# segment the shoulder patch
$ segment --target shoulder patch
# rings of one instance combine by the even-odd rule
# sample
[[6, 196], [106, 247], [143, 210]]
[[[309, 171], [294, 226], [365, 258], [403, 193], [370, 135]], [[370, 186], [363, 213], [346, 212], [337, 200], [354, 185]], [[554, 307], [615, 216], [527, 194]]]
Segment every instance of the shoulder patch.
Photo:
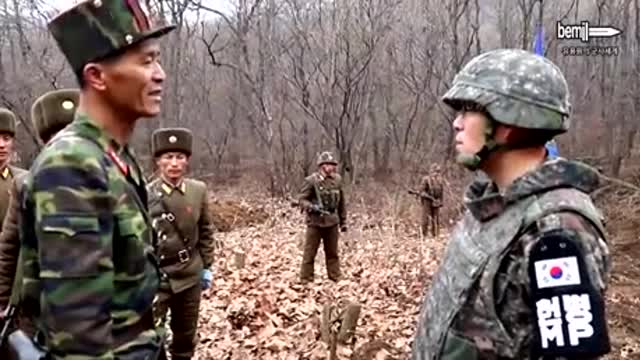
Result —
[[571, 256], [567, 257], [564, 257], [546, 260], [539, 260], [534, 263], [536, 282], [538, 289], [572, 285], [580, 285], [581, 283], [580, 275], [577, 258], [576, 256]]
[[611, 351], [605, 314], [605, 304], [602, 294], [591, 282], [582, 251], [579, 245], [580, 240], [575, 233], [560, 229], [546, 233], [534, 244], [530, 252], [528, 272], [531, 285], [531, 299], [536, 331], [532, 345], [532, 358], [567, 356], [578, 358], [602, 355]]

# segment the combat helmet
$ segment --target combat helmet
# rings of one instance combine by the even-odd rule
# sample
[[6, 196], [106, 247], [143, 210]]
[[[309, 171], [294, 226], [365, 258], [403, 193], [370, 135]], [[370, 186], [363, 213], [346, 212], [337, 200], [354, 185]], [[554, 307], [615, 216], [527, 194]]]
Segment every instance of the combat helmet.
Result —
[[324, 151], [318, 155], [316, 163], [318, 167], [324, 164], [332, 164], [337, 166], [339, 164], [332, 153], [328, 151]]
[[[443, 102], [459, 112], [466, 103], [472, 103], [481, 106], [488, 114], [493, 122], [522, 128], [548, 131], [551, 137], [569, 130], [571, 106], [569, 100], [569, 91], [567, 82], [560, 69], [546, 58], [524, 50], [516, 49], [498, 49], [481, 54], [472, 59], [455, 77], [451, 87], [442, 98]], [[494, 127], [492, 123], [486, 131], [486, 146], [478, 153], [461, 160], [463, 164], [469, 167], [477, 167], [483, 158], [498, 147], [493, 138]]]

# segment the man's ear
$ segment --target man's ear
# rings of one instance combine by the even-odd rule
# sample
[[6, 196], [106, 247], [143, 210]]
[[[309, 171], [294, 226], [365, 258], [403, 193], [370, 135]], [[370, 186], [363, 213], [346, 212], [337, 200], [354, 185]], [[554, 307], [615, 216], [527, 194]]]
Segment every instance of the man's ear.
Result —
[[494, 135], [494, 139], [499, 143], [508, 143], [514, 141], [517, 136], [518, 129], [508, 125], [496, 124]]
[[105, 69], [104, 65], [96, 63], [89, 63], [84, 66], [83, 71], [83, 77], [85, 85], [100, 91], [106, 90], [105, 73]]

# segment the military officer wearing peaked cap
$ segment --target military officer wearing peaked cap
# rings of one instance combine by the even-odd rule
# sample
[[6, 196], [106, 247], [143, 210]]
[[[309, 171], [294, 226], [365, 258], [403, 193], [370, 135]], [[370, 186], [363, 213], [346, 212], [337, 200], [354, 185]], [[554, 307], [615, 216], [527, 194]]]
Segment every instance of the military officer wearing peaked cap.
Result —
[[[20, 205], [18, 195], [21, 190], [25, 173], [16, 178], [11, 188], [11, 192], [7, 214], [4, 220], [0, 237], [0, 312], [4, 310], [9, 304], [19, 307], [19, 318], [16, 325], [30, 336], [34, 335], [35, 330], [28, 317], [30, 311], [28, 307], [19, 306], [22, 281], [22, 261], [19, 261], [20, 243], [18, 228]], [[39, 138], [43, 143], [47, 143], [49, 139], [73, 120], [78, 101], [79, 91], [75, 89], [61, 89], [48, 92], [36, 99], [31, 109], [31, 120]]]
[[15, 178], [27, 172], [25, 170], [9, 164], [14, 151], [14, 143], [16, 131], [16, 115], [8, 109], [0, 108], [0, 220], [5, 218], [9, 202], [9, 196], [11, 187]]
[[163, 272], [168, 275], [168, 281], [163, 281], [155, 304], [157, 318], [164, 318], [167, 312], [171, 311], [171, 327], [173, 336], [170, 348], [172, 359], [179, 360], [192, 359], [197, 341], [197, 328], [201, 291], [210, 287], [212, 280], [211, 268], [213, 260], [214, 227], [209, 212], [207, 187], [204, 182], [185, 177], [192, 152], [192, 132], [184, 128], [163, 128], [155, 131], [152, 135], [152, 150], [160, 176], [148, 185], [150, 212], [159, 239], [157, 253]]
[[160, 281], [160, 273], [153, 247], [155, 242], [147, 207], [146, 184], [141, 170], [128, 144], [139, 118], [154, 118], [160, 112], [165, 74], [159, 62], [161, 47], [158, 39], [175, 27], [155, 24], [141, 0], [94, 0], [80, 2], [56, 16], [47, 24], [50, 32], [75, 74], [80, 86], [79, 102], [74, 121], [54, 137], [36, 158], [24, 185], [21, 216], [21, 252], [24, 261], [23, 304], [32, 304], [37, 311], [33, 316], [39, 330], [38, 343], [51, 359], [152, 359], [164, 357], [162, 329], [155, 329], [152, 306]]
[[443, 101], [458, 112], [453, 124], [459, 163], [470, 170], [482, 170], [486, 177], [475, 179], [464, 195], [466, 213], [452, 234], [439, 269], [435, 275], [419, 316], [411, 357], [418, 360], [531, 359], [595, 359], [610, 351], [610, 346], [605, 313], [605, 296], [611, 264], [601, 215], [588, 195], [598, 187], [598, 173], [585, 164], [560, 158], [550, 159], [544, 145], [554, 137], [569, 130], [570, 109], [568, 84], [559, 68], [547, 59], [523, 50], [497, 49], [476, 56], [457, 74]]

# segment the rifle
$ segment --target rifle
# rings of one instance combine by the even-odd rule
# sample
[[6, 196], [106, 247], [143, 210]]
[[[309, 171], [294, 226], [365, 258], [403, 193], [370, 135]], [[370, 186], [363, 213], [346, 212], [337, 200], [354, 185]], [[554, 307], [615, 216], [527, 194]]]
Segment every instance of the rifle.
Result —
[[408, 193], [419, 197], [421, 198], [425, 198], [433, 202], [436, 202], [437, 200], [426, 192], [420, 192], [415, 190], [409, 189], [408, 188]]
[[[320, 205], [319, 208], [315, 209], [310, 208], [308, 211], [312, 213], [317, 213], [323, 215], [332, 215], [332, 213], [324, 209], [323, 209]], [[294, 207], [300, 208], [302, 211], [302, 207], [299, 201], [295, 199], [291, 199], [290, 202], [291, 206]]]
[[8, 333], [15, 319], [15, 314], [17, 309], [15, 305], [10, 304], [7, 308], [4, 313], [4, 317], [2, 323], [2, 328], [0, 331], [0, 349], [4, 345], [7, 340], [9, 334]]

